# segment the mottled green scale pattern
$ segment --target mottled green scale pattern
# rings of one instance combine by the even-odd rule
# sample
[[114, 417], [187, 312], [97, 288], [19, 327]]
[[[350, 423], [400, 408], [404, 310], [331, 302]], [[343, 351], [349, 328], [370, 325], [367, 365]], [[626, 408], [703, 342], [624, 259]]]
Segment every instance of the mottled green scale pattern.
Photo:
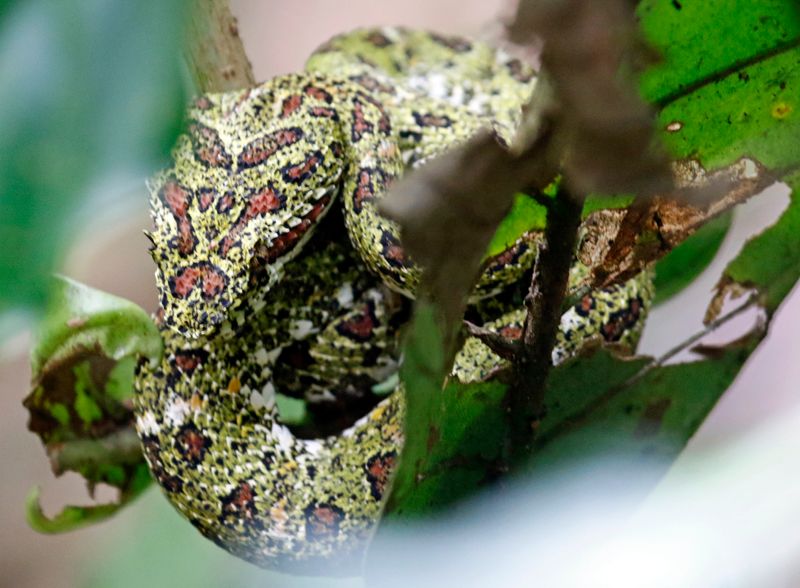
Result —
[[[509, 142], [534, 83], [533, 73], [517, 60], [482, 44], [423, 32], [388, 28], [360, 31], [333, 39], [311, 57], [305, 73], [280, 77], [246, 91], [200, 96], [189, 111], [189, 129], [174, 148], [174, 164], [151, 181], [154, 228], [151, 235], [162, 309], [158, 317], [166, 351], [160, 366], [140, 365], [136, 380], [136, 423], [150, 468], [172, 503], [205, 535], [235, 555], [262, 566], [292, 571], [354, 572], [376, 520], [402, 440], [403, 392], [398, 389], [350, 427], [325, 439], [300, 439], [277, 420], [276, 393], [333, 398], [373, 386], [395, 373], [400, 360], [398, 341], [408, 303], [397, 303], [400, 296], [413, 296], [420, 273], [401, 248], [397, 227], [378, 215], [376, 205], [393, 180], [409, 169], [465, 140], [482, 127], [494, 128], [500, 141]], [[593, 336], [633, 345], [650, 299], [649, 277], [643, 276], [622, 286], [588, 296], [562, 317], [556, 363]], [[536, 253], [537, 235], [528, 235], [488, 262], [472, 299], [483, 300], [526, 278]], [[457, 357], [454, 375], [465, 382], [482, 378], [503, 363], [481, 343], [470, 338]], [[506, 303], [484, 304], [486, 325], [512, 338], [519, 335], [522, 312]], [[581, 270], [576, 265], [572, 282], [577, 285]]]

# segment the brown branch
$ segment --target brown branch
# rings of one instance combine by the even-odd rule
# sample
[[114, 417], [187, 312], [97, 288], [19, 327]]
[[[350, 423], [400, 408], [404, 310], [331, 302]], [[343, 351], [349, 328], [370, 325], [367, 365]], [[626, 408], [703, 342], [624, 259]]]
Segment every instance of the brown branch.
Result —
[[528, 311], [523, 329], [522, 344], [515, 360], [514, 378], [506, 396], [506, 403], [510, 424], [507, 455], [513, 462], [529, 454], [537, 423], [541, 419], [548, 374], [552, 366], [552, 350], [554, 346], [566, 296], [569, 274], [578, 237], [584, 198], [563, 189], [549, 209], [544, 241], [540, 247], [528, 294], [525, 301]]
[[512, 361], [517, 357], [520, 349], [520, 344], [517, 340], [510, 339], [494, 331], [474, 324], [464, 319], [463, 323], [469, 336], [475, 337], [501, 358]]
[[227, 0], [197, 0], [188, 25], [188, 43], [186, 53], [186, 58], [194, 80], [200, 92], [217, 92], [234, 90], [253, 86], [255, 82], [253, 71], [244, 49], [238, 30], [237, 22], [231, 13]]

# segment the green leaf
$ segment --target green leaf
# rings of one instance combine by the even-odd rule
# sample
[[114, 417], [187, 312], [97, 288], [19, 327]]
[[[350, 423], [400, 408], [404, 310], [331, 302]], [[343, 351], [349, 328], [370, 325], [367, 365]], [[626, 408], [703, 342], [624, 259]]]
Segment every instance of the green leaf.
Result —
[[120, 507], [116, 504], [105, 504], [93, 506], [66, 506], [60, 513], [53, 517], [47, 517], [42, 510], [39, 500], [40, 492], [39, 487], [34, 487], [30, 492], [26, 500], [26, 513], [28, 524], [35, 530], [41, 533], [54, 534], [73, 530], [105, 520], [114, 514]]
[[662, 303], [679, 292], [687, 286], [704, 271], [714, 258], [730, 227], [732, 220], [732, 214], [728, 213], [714, 219], [705, 225], [675, 248], [657, 263], [654, 282], [655, 290], [655, 304]]
[[68, 471], [75, 471], [85, 479], [90, 489], [98, 483], [108, 484], [120, 490], [119, 502], [89, 507], [67, 507], [52, 520], [44, 516], [34, 494], [28, 502], [28, 516], [33, 527], [44, 532], [60, 532], [104, 519], [138, 495], [151, 479], [133, 425], [131, 402], [136, 364], [140, 359], [158, 362], [162, 351], [162, 341], [157, 328], [146, 312], [133, 303], [92, 289], [66, 278], [54, 278], [54, 294], [42, 324], [32, 354], [33, 389], [23, 402], [30, 414], [29, 428], [42, 438], [56, 476]]
[[[589, 358], [578, 358], [556, 368], [547, 387], [549, 396], [568, 408], [568, 414], [557, 417], [548, 415], [535, 445], [532, 458], [527, 467], [532, 470], [557, 466], [564, 469], [573, 461], [590, 459], [594, 456], [624, 455], [631, 459], [642, 458], [668, 466], [677, 456], [731, 383], [762, 337], [762, 333], [758, 330], [727, 348], [714, 349], [712, 359], [654, 368], [639, 379], [630, 379], [630, 367], [641, 366], [643, 360], [626, 361], [617, 359], [602, 351]], [[593, 371], [596, 363], [604, 365], [604, 372]], [[592, 381], [592, 373], [599, 375]]]
[[[142, 175], [164, 161], [179, 129], [184, 99], [180, 63], [185, 0], [165, 0], [157, 2], [107, 2], [99, 0], [35, 0], [14, 3], [3, 10], [0, 30], [0, 238], [0, 313], [17, 308], [40, 311], [45, 305], [47, 279], [67, 245], [71, 227], [80, 226], [89, 210], [78, 216], [78, 208], [113, 177]], [[101, 202], [107, 204], [114, 191], [103, 189]]]
[[[386, 513], [390, 520], [404, 517], [425, 515], [435, 512], [473, 493], [482, 485], [500, 472], [500, 461], [507, 427], [503, 407], [506, 385], [494, 382], [463, 385], [452, 381], [444, 390], [439, 390], [434, 400], [446, 410], [437, 411], [434, 418], [419, 414], [414, 420], [407, 416], [408, 435], [412, 441], [411, 447], [404, 447], [400, 466], [394, 480], [393, 490], [386, 507]], [[409, 404], [420, 399], [409, 399]]]
[[26, 519], [31, 528], [41, 533], [52, 534], [68, 532], [106, 520], [141, 494], [150, 485], [151, 479], [146, 463], [142, 463], [136, 468], [129, 486], [122, 491], [117, 502], [86, 506], [67, 505], [59, 513], [52, 517], [46, 516], [41, 508], [40, 499], [40, 489], [36, 486], [30, 491], [25, 504]]
[[642, 28], [647, 38], [664, 56], [663, 64], [653, 67], [644, 74], [641, 86], [646, 97], [661, 107], [657, 122], [665, 132], [661, 136], [673, 154], [681, 158], [696, 158], [708, 169], [720, 168], [746, 156], [757, 160], [769, 168], [781, 168], [800, 164], [800, 151], [796, 139], [800, 130], [798, 111], [800, 104], [800, 73], [796, 65], [800, 56], [800, 17], [796, 3], [789, 0], [772, 0], [756, 3], [740, 0], [712, 0], [705, 2], [680, 2], [681, 10], [673, 8], [675, 3], [645, 0], [638, 6]]
[[789, 205], [775, 224], [747, 242], [737, 256], [726, 268], [720, 281], [718, 299], [731, 289], [733, 284], [756, 289], [761, 293], [763, 304], [768, 313], [772, 314], [795, 285], [800, 277], [800, 193], [800, 174], [794, 174], [786, 180], [792, 189]]
[[647, 39], [663, 56], [663, 60], [646, 71], [642, 80], [642, 91], [647, 99], [656, 103], [669, 102], [676, 94], [692, 92], [698, 86], [727, 71], [739, 69], [742, 65], [764, 59], [774, 52], [796, 45], [800, 34], [800, 22], [797, 4], [790, 0], [701, 0], [640, 0], [637, 11], [642, 29]]
[[[160, 359], [162, 350], [161, 338], [157, 328], [147, 313], [135, 304], [121, 298], [96, 290], [65, 277], [50, 278], [52, 299], [40, 324], [31, 357], [33, 377], [41, 374], [48, 364], [74, 354], [81, 348], [96, 349], [109, 358], [115, 361], [138, 355], [144, 356], [154, 363]], [[123, 374], [117, 373], [111, 386], [119, 386]], [[120, 399], [129, 396], [116, 389], [113, 394]]]
[[400, 459], [400, 464], [395, 474], [392, 491], [387, 501], [386, 509], [390, 512], [406, 502], [406, 495], [414, 491], [418, 473], [425, 469], [428, 459], [428, 449], [440, 436], [439, 426], [443, 409], [442, 384], [445, 372], [444, 342], [436, 316], [436, 311], [433, 305], [420, 299], [416, 305], [414, 318], [409, 328], [404, 345], [404, 358], [400, 373], [407, 404], [405, 420], [406, 439]]

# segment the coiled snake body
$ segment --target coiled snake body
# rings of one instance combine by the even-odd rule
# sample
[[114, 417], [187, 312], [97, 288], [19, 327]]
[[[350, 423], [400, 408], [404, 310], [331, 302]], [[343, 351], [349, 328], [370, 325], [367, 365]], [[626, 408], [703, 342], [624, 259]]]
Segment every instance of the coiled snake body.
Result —
[[[490, 125], [501, 140], [509, 141], [535, 81], [532, 72], [519, 61], [477, 42], [400, 29], [362, 30], [335, 38], [313, 54], [304, 73], [280, 77], [246, 91], [200, 96], [189, 111], [189, 132], [177, 141], [173, 165], [151, 181], [154, 230], [151, 236], [162, 309], [158, 317], [166, 351], [160, 366], [140, 365], [136, 380], [135, 421], [150, 467], [172, 504], [206, 536], [234, 554], [262, 566], [294, 571], [325, 564], [327, 571], [347, 571], [358, 558], [379, 515], [381, 501], [402, 442], [403, 393], [396, 391], [342, 432], [323, 439], [300, 439], [278, 421], [275, 392], [333, 399], [360, 394], [397, 371], [397, 333], [404, 316], [404, 298], [414, 294], [419, 272], [403, 253], [395, 226], [378, 215], [375, 204], [395, 177]], [[585, 298], [564, 315], [554, 360], [560, 360], [590, 335], [633, 344], [651, 294], [645, 277]], [[493, 296], [518, 284], [535, 257], [536, 236], [529, 233], [487, 263], [473, 298], [486, 326], [513, 336], [523, 312], [495, 302]], [[478, 341], [470, 338], [458, 355], [453, 374], [464, 382], [479, 379], [502, 361]]]

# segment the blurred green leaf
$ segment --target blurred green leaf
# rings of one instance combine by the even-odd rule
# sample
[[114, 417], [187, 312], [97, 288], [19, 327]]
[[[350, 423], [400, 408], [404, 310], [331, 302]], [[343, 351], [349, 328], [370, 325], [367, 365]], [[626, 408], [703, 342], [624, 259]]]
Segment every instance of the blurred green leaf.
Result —
[[732, 220], [732, 213], [726, 213], [709, 222], [675, 248], [657, 263], [655, 269], [656, 273], [654, 281], [655, 289], [655, 304], [662, 303], [682, 290], [687, 286], [704, 271], [714, 258], [729, 230]]
[[51, 520], [44, 516], [38, 502], [38, 490], [28, 500], [28, 518], [34, 528], [44, 532], [61, 532], [104, 519], [138, 495], [151, 479], [133, 425], [131, 402], [136, 364], [140, 359], [155, 362], [161, 358], [162, 342], [157, 327], [146, 313], [133, 303], [98, 291], [64, 278], [55, 278], [54, 294], [40, 329], [32, 355], [32, 391], [23, 402], [30, 414], [29, 428], [39, 435], [47, 451], [54, 473], [59, 476], [66, 471], [75, 471], [85, 479], [91, 492], [96, 483], [104, 483], [119, 489], [118, 503], [81, 507], [68, 506]]
[[98, 0], [32, 0], [13, 4], [3, 11], [0, 26], [0, 207], [0, 313], [13, 308], [42, 309], [46, 298], [46, 282], [68, 240], [69, 229], [84, 220], [76, 216], [79, 204], [116, 176], [144, 175], [164, 159], [179, 129], [184, 98], [180, 66], [185, 0], [166, 0], [158, 2], [109, 2]]
[[41, 492], [37, 486], [33, 488], [26, 499], [25, 507], [28, 524], [35, 530], [41, 533], [52, 534], [68, 532], [106, 520], [141, 494], [150, 484], [152, 480], [147, 465], [143, 461], [134, 470], [132, 474], [131, 483], [120, 491], [120, 496], [117, 502], [86, 506], [67, 505], [59, 513], [52, 517], [47, 517], [42, 510], [39, 498]]

